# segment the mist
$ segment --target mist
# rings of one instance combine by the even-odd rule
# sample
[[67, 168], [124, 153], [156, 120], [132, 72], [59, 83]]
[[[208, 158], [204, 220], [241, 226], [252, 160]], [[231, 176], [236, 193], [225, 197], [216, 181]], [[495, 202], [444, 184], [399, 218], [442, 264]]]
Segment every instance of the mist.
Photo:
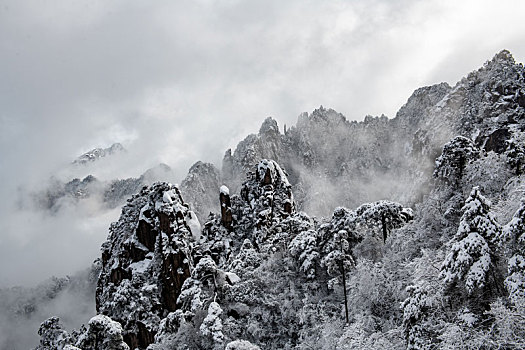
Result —
[[77, 329], [88, 321], [96, 312], [94, 303], [95, 293], [95, 285], [91, 269], [84, 269], [71, 277], [65, 278], [51, 278], [46, 280], [34, 287], [30, 288], [13, 287], [0, 290], [0, 306], [2, 311], [0, 315], [0, 349], [30, 349], [38, 344], [39, 338], [37, 332], [41, 323], [51, 316], [58, 316], [65, 329], [69, 331]]
[[[347, 1], [324, 2], [302, 1], [158, 1], [153, 4], [136, 1], [87, 1], [67, 2], [52, 0], [48, 2], [3, 0], [0, 4], [0, 207], [0, 287], [33, 286], [49, 277], [70, 275], [88, 267], [100, 254], [99, 247], [107, 236], [109, 224], [118, 219], [120, 208], [106, 210], [97, 197], [78, 203], [63, 201], [55, 213], [37, 210], [30, 193], [44, 189], [51, 177], [66, 181], [91, 174], [102, 180], [136, 177], [160, 163], [167, 163], [173, 170], [172, 182], [180, 182], [195, 161], [213, 162], [219, 169], [225, 149], [232, 148], [248, 134], [256, 132], [264, 118], [271, 115], [282, 125], [294, 125], [299, 114], [324, 105], [344, 114], [348, 120], [361, 120], [367, 115], [386, 115], [392, 118], [415, 88], [446, 81], [452, 84], [503, 48], [509, 49], [516, 57], [525, 57], [525, 44], [523, 40], [525, 3], [518, 0], [446, 2], [440, 1]], [[70, 163], [79, 155], [95, 147], [107, 147], [116, 142], [121, 142], [128, 152], [84, 167], [74, 168]], [[64, 298], [63, 308], [72, 307], [80, 299]], [[39, 323], [52, 314], [38, 313]]]

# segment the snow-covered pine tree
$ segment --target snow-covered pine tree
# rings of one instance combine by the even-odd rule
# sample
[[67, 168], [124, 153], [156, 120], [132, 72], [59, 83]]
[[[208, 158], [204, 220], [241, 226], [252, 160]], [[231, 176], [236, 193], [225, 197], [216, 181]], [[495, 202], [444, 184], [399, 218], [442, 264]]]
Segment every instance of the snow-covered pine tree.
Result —
[[505, 280], [505, 285], [509, 293], [511, 300], [516, 301], [518, 298], [525, 299], [525, 218], [525, 199], [522, 199], [521, 205], [518, 209], [509, 223], [503, 228], [503, 237], [508, 243], [509, 249], [511, 256], [508, 262], [508, 276]]
[[43, 322], [40, 326], [38, 333], [41, 337], [39, 346], [36, 347], [35, 350], [63, 349], [66, 345], [70, 345], [72, 341], [71, 337], [68, 332], [64, 330], [60, 322], [58, 317], [51, 317]]
[[459, 184], [464, 173], [466, 165], [471, 161], [478, 158], [480, 155], [480, 151], [470, 139], [462, 136], [457, 136], [449, 141], [443, 148], [442, 154], [436, 159], [436, 167], [433, 176], [439, 180], [440, 180], [455, 187]]
[[[441, 276], [448, 287], [463, 286], [467, 293], [467, 297], [473, 304], [468, 306], [471, 311], [483, 311], [491, 300], [502, 292], [500, 275], [497, 270], [497, 243], [501, 233], [501, 228], [490, 211], [490, 203], [481, 193], [479, 187], [474, 187], [466, 201], [458, 230], [449, 243], [450, 249], [442, 265]], [[455, 288], [449, 288], [449, 294], [459, 291]], [[455, 298], [459, 302], [463, 298]]]
[[403, 324], [405, 335], [406, 344], [408, 350], [425, 349], [432, 345], [436, 336], [435, 331], [424, 322], [433, 315], [431, 311], [438, 304], [435, 291], [427, 284], [420, 284], [418, 285], [411, 285], [406, 288], [407, 293], [409, 294], [408, 298], [404, 300], [401, 306], [403, 310]]
[[380, 227], [383, 241], [383, 244], [392, 230], [398, 228], [413, 219], [413, 211], [409, 208], [404, 208], [401, 204], [386, 200], [382, 200], [372, 203], [367, 203], [362, 205], [356, 209], [356, 213], [359, 219], [359, 221], [369, 226], [375, 226]]
[[123, 331], [121, 324], [104, 315], [96, 315], [90, 319], [87, 328], [83, 325], [79, 331], [74, 331], [70, 334], [64, 330], [58, 317], [51, 317], [42, 323], [38, 332], [41, 337], [40, 344], [34, 350], [129, 350], [129, 346], [124, 342]]

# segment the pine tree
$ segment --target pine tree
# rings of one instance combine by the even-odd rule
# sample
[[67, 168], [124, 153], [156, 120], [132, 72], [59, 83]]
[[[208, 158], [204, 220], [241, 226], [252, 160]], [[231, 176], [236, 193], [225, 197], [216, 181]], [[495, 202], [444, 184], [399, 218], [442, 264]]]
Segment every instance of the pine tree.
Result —
[[468, 295], [472, 295], [475, 291], [494, 287], [498, 288], [498, 281], [496, 269], [496, 245], [501, 232], [501, 228], [490, 211], [490, 203], [480, 192], [479, 187], [474, 187], [462, 209], [463, 213], [458, 230], [449, 243], [450, 250], [443, 263], [441, 275], [445, 283], [452, 284], [459, 282], [466, 288]]
[[446, 144], [443, 148], [442, 154], [436, 159], [436, 167], [433, 176], [438, 179], [450, 185], [457, 186], [463, 176], [466, 165], [473, 160], [479, 158], [480, 154], [479, 150], [471, 140], [462, 136], [457, 136]]
[[392, 230], [401, 227], [408, 222], [413, 219], [413, 211], [409, 208], [404, 208], [401, 204], [385, 200], [381, 200], [373, 203], [365, 203], [355, 210], [358, 217], [358, 220], [365, 224], [373, 227], [375, 226], [380, 228], [383, 240], [384, 243]]
[[511, 300], [515, 301], [519, 298], [524, 299], [525, 295], [525, 211], [525, 199], [523, 199], [520, 207], [516, 212], [510, 222], [504, 227], [503, 234], [504, 239], [508, 242], [510, 250], [511, 257], [508, 262], [508, 276], [505, 280], [505, 285], [509, 293]]

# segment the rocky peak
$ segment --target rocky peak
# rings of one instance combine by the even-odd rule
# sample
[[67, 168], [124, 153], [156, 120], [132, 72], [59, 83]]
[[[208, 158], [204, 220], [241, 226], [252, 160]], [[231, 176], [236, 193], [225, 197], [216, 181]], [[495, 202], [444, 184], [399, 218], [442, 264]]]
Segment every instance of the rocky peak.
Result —
[[199, 161], [194, 164], [190, 167], [188, 174], [182, 182], [180, 189], [185, 199], [191, 206], [199, 218], [204, 221], [210, 212], [216, 212], [218, 209], [218, 205], [216, 195], [216, 189], [220, 186], [221, 178], [219, 170], [212, 164]]
[[416, 125], [421, 120], [423, 115], [427, 113], [428, 109], [434, 106], [452, 89], [448, 83], [442, 81], [442, 83], [420, 88], [414, 91], [407, 101], [396, 114], [396, 120], [406, 118], [409, 124]]
[[119, 143], [113, 143], [107, 150], [108, 154], [113, 154], [117, 152], [120, 152], [125, 150], [123, 146]]
[[222, 175], [224, 178], [229, 180], [233, 178], [234, 170], [234, 160], [231, 149], [228, 149], [225, 153], [223, 158], [222, 165]]
[[305, 113], [301, 114], [298, 119], [297, 126], [299, 129], [303, 128], [307, 128], [317, 126], [332, 127], [336, 127], [341, 124], [347, 122], [346, 118], [341, 114], [330, 108], [328, 110], [321, 105], [319, 108], [314, 110], [311, 114]]
[[279, 133], [278, 122], [271, 117], [269, 117], [264, 120], [259, 130], [259, 136], [270, 135], [278, 135]]
[[487, 68], [488, 67], [496, 65], [513, 65], [516, 63], [512, 55], [508, 50], [504, 49], [503, 50], [496, 54], [491, 60], [486, 63]]
[[148, 185], [156, 181], [167, 181], [174, 177], [173, 171], [166, 163], [161, 163], [156, 166], [149, 169], [141, 176]]
[[256, 218], [256, 226], [259, 227], [270, 224], [295, 212], [295, 207], [292, 190], [292, 186], [288, 180], [287, 175], [281, 167], [275, 161], [271, 160], [263, 159], [257, 165], [254, 172], [248, 174], [248, 179], [243, 185], [241, 191], [241, 198], [248, 204]]
[[[449, 101], [462, 101], [459, 110], [460, 114], [457, 119], [457, 129], [462, 135], [475, 139], [479, 146], [486, 142], [488, 137], [497, 130], [513, 124], [523, 124], [525, 120], [525, 71], [522, 64], [516, 64], [510, 52], [503, 50], [497, 54], [481, 68], [471, 73], [459, 82], [450, 93]], [[500, 130], [501, 135], [506, 134]]]
[[177, 309], [177, 301], [182, 285], [190, 274], [191, 257], [189, 251], [190, 242], [200, 239], [201, 228], [198, 219], [183, 200], [179, 188], [168, 183], [158, 182], [149, 187], [144, 187], [139, 194], [133, 196], [123, 208], [119, 221], [111, 225], [108, 240], [102, 245], [102, 269], [98, 282], [96, 297], [98, 313], [106, 315], [121, 323], [125, 330], [124, 339], [131, 348], [144, 348], [153, 342], [160, 320], [168, 313]]
[[274, 159], [279, 162], [284, 156], [284, 148], [285, 136], [279, 133], [277, 122], [269, 116], [263, 123], [258, 134], [253, 134], [249, 135], [238, 144], [232, 156], [230, 152], [226, 152], [223, 163], [224, 176], [232, 190], [238, 190], [244, 178], [246, 173], [256, 166], [260, 159]]
[[83, 165], [101, 158], [119, 153], [125, 151], [124, 147], [119, 143], [115, 143], [107, 148], [95, 148], [83, 154], [73, 161], [73, 164], [81, 164]]

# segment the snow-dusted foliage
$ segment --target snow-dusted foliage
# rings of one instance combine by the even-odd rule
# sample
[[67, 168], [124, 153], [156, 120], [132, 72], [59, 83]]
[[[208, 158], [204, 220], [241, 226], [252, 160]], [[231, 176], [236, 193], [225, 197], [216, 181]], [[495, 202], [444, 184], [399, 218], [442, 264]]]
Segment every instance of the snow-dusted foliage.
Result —
[[59, 322], [58, 317], [52, 317], [42, 323], [38, 332], [41, 337], [40, 344], [34, 350], [72, 350], [76, 349], [87, 350], [129, 350], [129, 346], [123, 341], [123, 330], [121, 325], [108, 317], [103, 315], [97, 315], [89, 321], [87, 329], [83, 326], [79, 331], [75, 331], [71, 334], [64, 330]]
[[495, 269], [495, 253], [496, 245], [500, 235], [501, 228], [490, 211], [490, 203], [480, 192], [479, 187], [474, 187], [463, 208], [463, 213], [459, 227], [456, 234], [450, 243], [451, 246], [450, 251], [442, 265], [442, 273], [445, 283], [450, 283], [462, 280], [468, 293], [473, 293], [475, 289], [483, 288], [487, 284], [490, 272]]
[[89, 321], [87, 330], [82, 334], [80, 334], [76, 343], [76, 346], [84, 350], [129, 350], [129, 346], [123, 341], [123, 330], [121, 325], [108, 317], [103, 315], [97, 315]]
[[260, 347], [257, 346], [247, 341], [243, 340], [236, 340], [227, 344], [225, 350], [260, 350]]
[[401, 306], [403, 310], [403, 324], [405, 332], [405, 336], [407, 343], [407, 349], [422, 349], [431, 348], [434, 336], [432, 328], [424, 323], [431, 317], [431, 310], [439, 305], [436, 293], [428, 284], [421, 284], [408, 286], [406, 290], [409, 295], [404, 301]]
[[517, 130], [514, 133], [512, 138], [507, 141], [507, 149], [505, 153], [508, 162], [511, 167], [515, 172], [516, 175], [524, 174], [525, 170], [525, 133]]
[[511, 299], [516, 300], [525, 296], [525, 214], [525, 199], [523, 199], [520, 208], [517, 210], [512, 219], [503, 229], [503, 239], [507, 242], [511, 256], [508, 262], [508, 276], [505, 281], [506, 287], [510, 295]]
[[317, 238], [317, 232], [313, 230], [307, 230], [299, 233], [289, 244], [289, 251], [292, 256], [297, 259], [300, 265], [300, 270], [305, 273], [308, 279], [315, 279], [316, 266], [319, 255], [317, 249], [318, 245]]
[[65, 345], [69, 345], [72, 341], [71, 337], [68, 332], [63, 329], [58, 317], [51, 317], [42, 323], [38, 331], [38, 335], [41, 337], [40, 341], [40, 345], [35, 348], [35, 350], [41, 350], [64, 349]]
[[273, 224], [288, 216], [295, 211], [295, 205], [292, 192], [292, 187], [287, 178], [286, 174], [280, 166], [273, 160], [262, 160], [257, 166], [255, 172], [250, 172], [248, 181], [244, 183], [241, 189], [241, 198], [250, 205], [244, 213], [249, 215], [242, 215], [251, 221], [253, 216], [255, 228], [262, 231]]
[[509, 275], [505, 280], [505, 284], [510, 294], [511, 299], [515, 299], [525, 294], [525, 257], [520, 254], [515, 254], [509, 259], [508, 266], [508, 271]]
[[222, 333], [223, 327], [222, 322], [220, 317], [223, 312], [220, 306], [217, 302], [211, 302], [208, 308], [208, 312], [202, 323], [200, 327], [200, 331], [203, 336], [209, 338], [213, 348], [222, 349], [225, 338], [223, 332]]
[[478, 158], [480, 153], [478, 149], [470, 139], [462, 136], [457, 136], [445, 145], [442, 153], [436, 161], [436, 168], [433, 176], [447, 183], [457, 186], [458, 182], [462, 179], [466, 166], [469, 162]]
[[384, 200], [382, 200], [377, 202], [364, 204], [357, 208], [356, 213], [360, 224], [369, 227], [380, 227], [382, 235], [383, 241], [386, 242], [389, 232], [402, 226], [413, 219], [413, 211], [409, 208], [404, 208], [401, 204]]

